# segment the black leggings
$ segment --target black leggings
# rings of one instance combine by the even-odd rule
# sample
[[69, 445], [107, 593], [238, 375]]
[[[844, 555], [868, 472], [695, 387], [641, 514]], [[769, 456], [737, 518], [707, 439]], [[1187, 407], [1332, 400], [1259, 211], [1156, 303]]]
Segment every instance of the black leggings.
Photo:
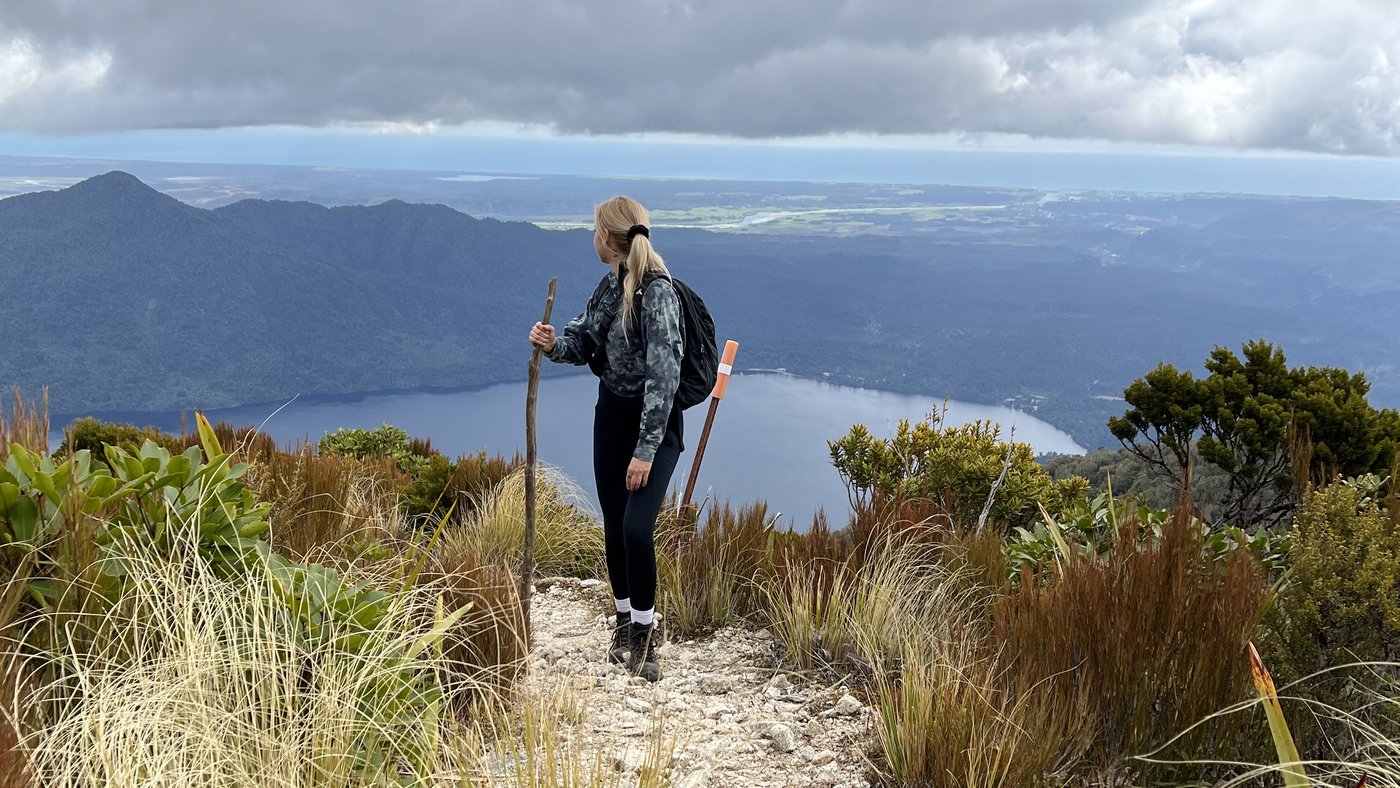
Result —
[[633, 610], [649, 610], [655, 607], [656, 588], [655, 525], [683, 446], [683, 423], [680, 408], [673, 407], [663, 440], [655, 455], [647, 484], [635, 492], [626, 490], [626, 473], [634, 453], [640, 430], [642, 397], [619, 397], [600, 382], [594, 425], [594, 467], [597, 492], [603, 516], [607, 565], [614, 597], [629, 600]]

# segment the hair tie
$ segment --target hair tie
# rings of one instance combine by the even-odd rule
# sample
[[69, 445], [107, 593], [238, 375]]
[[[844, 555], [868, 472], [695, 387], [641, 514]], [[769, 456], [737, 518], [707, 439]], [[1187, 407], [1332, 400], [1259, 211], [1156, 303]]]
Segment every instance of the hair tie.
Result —
[[626, 236], [629, 242], [633, 240], [638, 234], [649, 239], [649, 231], [647, 227], [640, 224], [632, 226], [627, 232]]

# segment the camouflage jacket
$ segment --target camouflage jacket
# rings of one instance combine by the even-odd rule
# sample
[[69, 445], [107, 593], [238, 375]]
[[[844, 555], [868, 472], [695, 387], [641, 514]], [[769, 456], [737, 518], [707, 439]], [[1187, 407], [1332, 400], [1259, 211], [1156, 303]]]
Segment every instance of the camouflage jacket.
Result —
[[680, 378], [680, 366], [683, 350], [679, 300], [669, 280], [663, 277], [653, 280], [642, 295], [639, 333], [636, 322], [625, 338], [621, 317], [622, 279], [626, 272], [625, 266], [617, 273], [609, 273], [601, 281], [590, 298], [583, 313], [572, 319], [556, 337], [556, 344], [548, 356], [552, 361], [580, 365], [587, 364], [599, 337], [604, 344], [607, 362], [601, 381], [614, 395], [643, 398], [639, 437], [633, 457], [650, 462], [663, 439]]

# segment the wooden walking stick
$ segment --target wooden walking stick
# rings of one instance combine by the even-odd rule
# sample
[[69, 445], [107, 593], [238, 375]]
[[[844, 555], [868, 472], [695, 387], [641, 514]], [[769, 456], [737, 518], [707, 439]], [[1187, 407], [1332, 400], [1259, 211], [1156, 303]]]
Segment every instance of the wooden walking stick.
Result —
[[[542, 352], [537, 346], [532, 352], [529, 368], [526, 410], [525, 523], [524, 544], [520, 577], [520, 595], [522, 611], [527, 633], [530, 629], [530, 604], [533, 580], [536, 515], [536, 467], [537, 461], [536, 438], [536, 408]], [[558, 277], [550, 279], [542, 323], [547, 325], [550, 321]]]
[[724, 397], [739, 345], [735, 340], [728, 340], [725, 345], [718, 369], [717, 380], [711, 396], [710, 405], [700, 439], [697, 445], [695, 456], [682, 501], [681, 511], [688, 520], [691, 513], [691, 502], [700, 467], [720, 400]]

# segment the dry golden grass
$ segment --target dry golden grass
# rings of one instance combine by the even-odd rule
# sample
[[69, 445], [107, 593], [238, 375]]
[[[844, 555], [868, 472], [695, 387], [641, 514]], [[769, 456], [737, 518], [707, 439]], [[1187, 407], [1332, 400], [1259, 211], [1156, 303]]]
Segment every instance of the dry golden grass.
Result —
[[408, 775], [425, 780], [444, 771], [451, 758], [445, 709], [461, 697], [489, 695], [493, 678], [453, 662], [455, 636], [449, 628], [442, 646], [436, 638], [446, 614], [443, 586], [425, 582], [391, 594], [386, 616], [354, 647], [342, 639], [358, 631], [351, 623], [328, 619], [322, 637], [308, 639], [305, 623], [281, 601], [279, 587], [258, 571], [234, 578], [218, 577], [199, 561], [174, 563], [145, 556], [133, 559], [123, 604], [87, 626], [98, 635], [90, 648], [46, 655], [48, 680], [37, 691], [41, 706], [49, 711], [23, 743], [40, 784], [57, 788], [98, 785], [303, 786], [378, 785]]
[[[539, 576], [562, 575], [585, 578], [600, 576], [603, 564], [603, 532], [587, 503], [588, 499], [574, 483], [556, 469], [541, 468], [537, 480], [535, 567]], [[442, 529], [438, 550], [448, 561], [469, 554], [482, 563], [514, 568], [519, 566], [524, 544], [524, 474], [518, 471], [507, 477], [477, 510], [461, 521], [453, 520]]]

